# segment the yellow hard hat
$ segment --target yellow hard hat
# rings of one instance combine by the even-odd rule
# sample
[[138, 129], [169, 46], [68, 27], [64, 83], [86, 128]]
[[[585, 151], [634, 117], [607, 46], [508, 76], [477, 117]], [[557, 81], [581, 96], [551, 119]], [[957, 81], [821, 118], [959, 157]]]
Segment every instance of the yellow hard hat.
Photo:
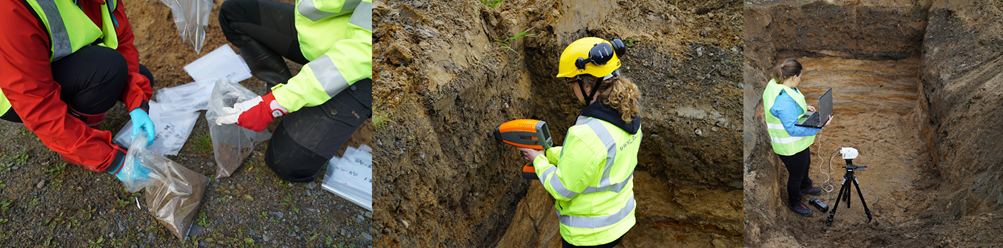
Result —
[[578, 75], [587, 74], [600, 78], [613, 74], [621, 65], [619, 57], [625, 53], [625, 47], [620, 39], [615, 39], [608, 41], [600, 38], [590, 37], [586, 37], [575, 41], [568, 45], [561, 55], [559, 62], [559, 72], [555, 77], [574, 77]]

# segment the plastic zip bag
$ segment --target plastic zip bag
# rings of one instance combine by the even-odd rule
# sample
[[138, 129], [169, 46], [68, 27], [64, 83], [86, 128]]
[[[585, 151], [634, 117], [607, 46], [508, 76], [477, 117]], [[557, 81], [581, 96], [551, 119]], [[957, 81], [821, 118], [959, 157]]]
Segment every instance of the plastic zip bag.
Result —
[[227, 114], [223, 112], [223, 107], [231, 107], [236, 103], [242, 102], [259, 96], [237, 83], [220, 79], [215, 85], [211, 95], [209, 106], [206, 116], [213, 145], [214, 155], [218, 167], [216, 178], [228, 177], [238, 169], [240, 165], [253, 149], [255, 143], [269, 139], [272, 134], [268, 131], [257, 132], [239, 126], [235, 124], [216, 125], [216, 119]]
[[141, 186], [146, 189], [145, 196], [148, 209], [160, 223], [166, 226], [175, 236], [184, 241], [196, 215], [209, 182], [208, 177], [190, 170], [155, 152], [146, 149], [147, 140], [145, 132], [141, 132], [133, 140], [126, 157], [125, 167], [118, 173], [135, 173], [132, 164], [137, 158], [143, 166], [150, 170], [149, 179], [126, 183], [126, 188], [131, 192], [139, 191], [136, 187]]
[[330, 161], [323, 183], [323, 188], [372, 212], [372, 149], [366, 145], [362, 145], [359, 149], [348, 147], [340, 160], [337, 156]]
[[209, 23], [209, 17], [213, 7], [213, 2], [210, 0], [162, 0], [160, 1], [172, 9], [172, 15], [177, 28], [182, 39], [183, 43], [194, 49], [198, 53], [200, 53], [204, 42], [206, 28]]

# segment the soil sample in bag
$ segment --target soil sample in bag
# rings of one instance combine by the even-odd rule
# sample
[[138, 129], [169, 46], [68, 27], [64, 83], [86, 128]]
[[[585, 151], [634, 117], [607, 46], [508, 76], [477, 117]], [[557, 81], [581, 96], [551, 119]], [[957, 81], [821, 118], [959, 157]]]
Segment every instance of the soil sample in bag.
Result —
[[238, 146], [225, 143], [220, 143], [216, 150], [214, 152], [219, 168], [216, 174], [216, 178], [229, 177], [234, 173], [248, 156], [253, 149], [250, 147], [240, 147], [238, 153]]
[[190, 170], [170, 160], [166, 167], [168, 171], [167, 179], [162, 181], [158, 180], [146, 187], [146, 201], [151, 213], [159, 222], [165, 226], [177, 237], [183, 242], [198, 210], [209, 181], [208, 177]]

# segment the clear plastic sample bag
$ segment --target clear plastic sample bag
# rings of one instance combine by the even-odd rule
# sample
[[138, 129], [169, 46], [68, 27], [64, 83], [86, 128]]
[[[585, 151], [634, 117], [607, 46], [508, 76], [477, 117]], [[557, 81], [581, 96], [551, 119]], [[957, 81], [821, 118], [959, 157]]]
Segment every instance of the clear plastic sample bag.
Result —
[[216, 119], [227, 114], [223, 112], [223, 107], [231, 107], [236, 103], [242, 102], [259, 96], [236, 82], [221, 80], [216, 82], [210, 98], [209, 108], [206, 114], [206, 118], [208, 122], [210, 135], [213, 144], [214, 156], [218, 167], [216, 178], [228, 177], [237, 170], [253, 149], [254, 145], [271, 137], [271, 133], [266, 130], [258, 132], [241, 127], [235, 124], [216, 125]]
[[[132, 142], [127, 153], [126, 159], [122, 169], [119, 173], [127, 173], [127, 175], [140, 172], [134, 169], [133, 162], [138, 161], [149, 170], [148, 179], [128, 182], [123, 182], [127, 190], [135, 192], [142, 188], [146, 189], [145, 196], [147, 208], [161, 224], [165, 225], [179, 240], [184, 241], [196, 215], [209, 182], [208, 178], [168, 159], [157, 153], [146, 149], [147, 139], [145, 133], [140, 133]], [[130, 175], [125, 178], [135, 178]]]
[[194, 49], [198, 53], [200, 53], [205, 39], [205, 31], [210, 20], [209, 17], [213, 7], [213, 2], [210, 0], [162, 0], [160, 1], [172, 9], [172, 15], [177, 28], [182, 39], [183, 43]]

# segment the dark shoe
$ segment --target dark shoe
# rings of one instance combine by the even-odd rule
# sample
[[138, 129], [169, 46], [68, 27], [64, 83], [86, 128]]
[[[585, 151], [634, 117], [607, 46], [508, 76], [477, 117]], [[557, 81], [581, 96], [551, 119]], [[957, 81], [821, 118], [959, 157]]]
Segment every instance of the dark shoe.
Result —
[[818, 195], [823, 191], [819, 188], [813, 186], [806, 190], [802, 189], [801, 192], [803, 194], [814, 195]]
[[790, 209], [794, 212], [803, 216], [810, 216], [812, 213], [814, 211], [808, 208], [802, 203], [800, 202], [793, 206], [790, 206]]
[[245, 61], [254, 77], [266, 83], [269, 89], [278, 84], [285, 84], [292, 76], [282, 56], [254, 39], [247, 36], [243, 36], [243, 40], [247, 41], [247, 45], [238, 48], [241, 56]]

